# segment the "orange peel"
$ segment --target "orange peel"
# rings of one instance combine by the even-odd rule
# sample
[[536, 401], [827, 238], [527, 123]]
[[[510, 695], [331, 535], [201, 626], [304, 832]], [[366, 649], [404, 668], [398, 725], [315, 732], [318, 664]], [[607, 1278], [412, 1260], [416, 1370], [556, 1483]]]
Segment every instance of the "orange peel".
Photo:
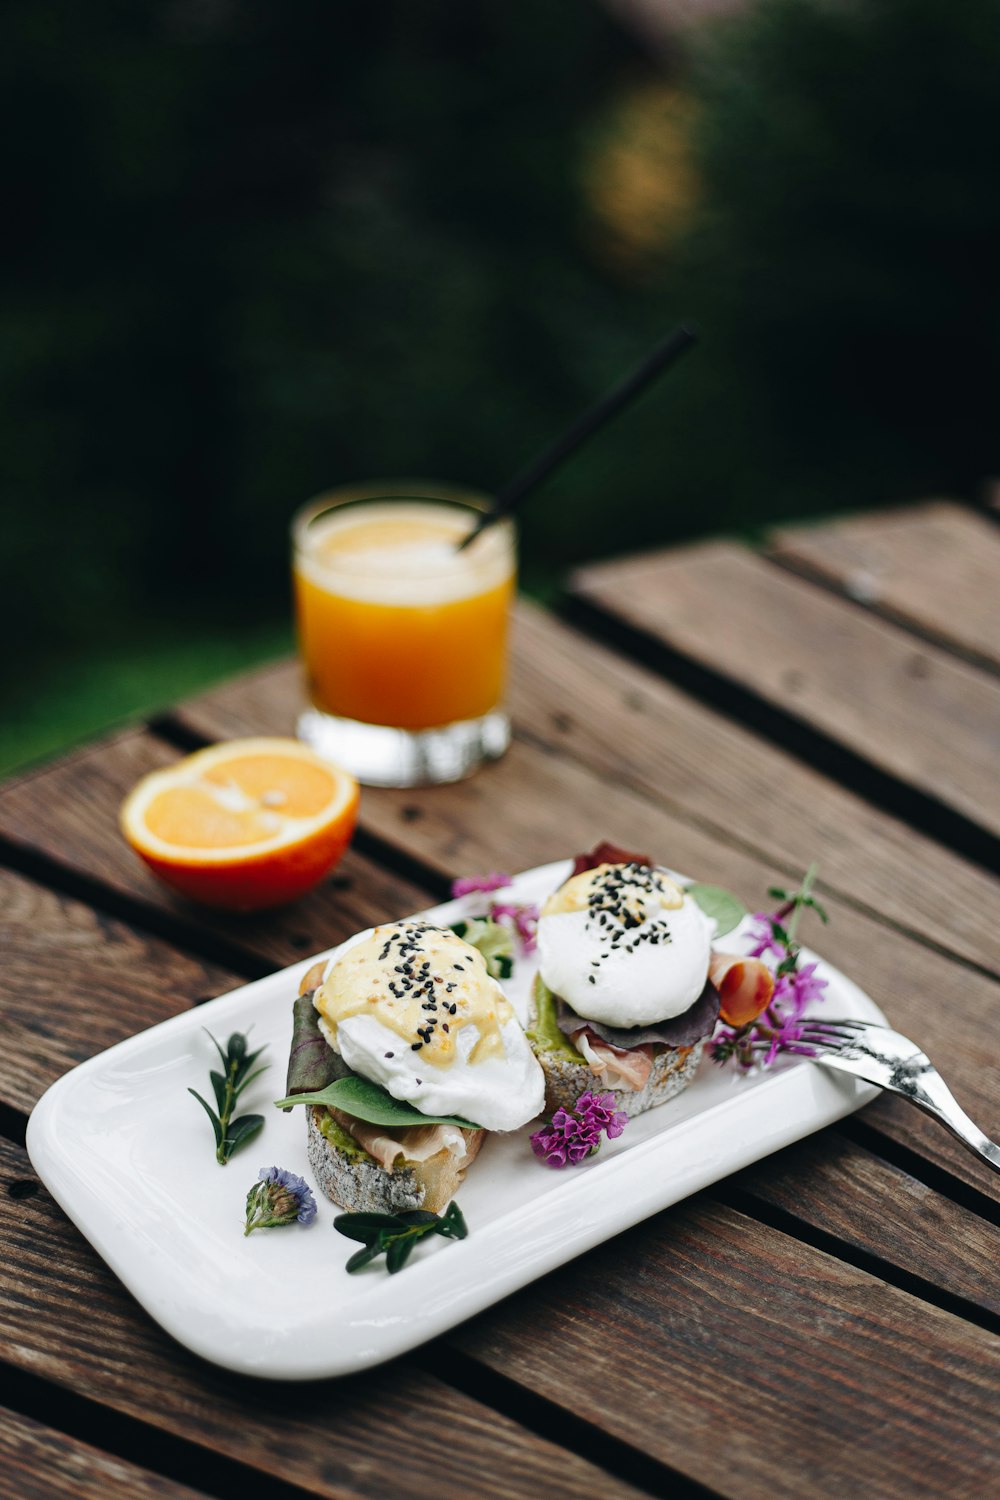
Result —
[[248, 912], [286, 904], [312, 888], [334, 868], [350, 842], [357, 819], [359, 788], [354, 778], [295, 739], [255, 738], [218, 743], [142, 778], [121, 805], [120, 824], [125, 839], [155, 875], [189, 899], [226, 910]]

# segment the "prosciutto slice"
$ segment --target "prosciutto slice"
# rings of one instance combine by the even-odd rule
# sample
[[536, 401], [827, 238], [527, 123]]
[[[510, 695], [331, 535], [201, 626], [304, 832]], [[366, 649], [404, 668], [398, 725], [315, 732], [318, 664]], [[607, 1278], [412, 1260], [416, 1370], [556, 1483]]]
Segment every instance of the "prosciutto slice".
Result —
[[630, 1088], [638, 1090], [644, 1087], [652, 1070], [653, 1052], [651, 1043], [631, 1050], [615, 1047], [596, 1035], [587, 1025], [572, 1036], [574, 1044], [584, 1057], [595, 1074], [604, 1076], [609, 1081], [620, 1081]]
[[717, 987], [720, 997], [720, 1017], [726, 1024], [741, 1027], [756, 1019], [770, 1003], [774, 989], [774, 976], [761, 959], [714, 952], [710, 960], [709, 971], [711, 982]]
[[348, 1131], [354, 1140], [386, 1170], [391, 1170], [397, 1159], [401, 1157], [408, 1161], [424, 1162], [446, 1149], [459, 1161], [468, 1153], [465, 1135], [458, 1127], [449, 1125], [433, 1125], [405, 1127], [390, 1134], [385, 1129], [345, 1114], [339, 1110], [331, 1109], [331, 1113], [342, 1128]]

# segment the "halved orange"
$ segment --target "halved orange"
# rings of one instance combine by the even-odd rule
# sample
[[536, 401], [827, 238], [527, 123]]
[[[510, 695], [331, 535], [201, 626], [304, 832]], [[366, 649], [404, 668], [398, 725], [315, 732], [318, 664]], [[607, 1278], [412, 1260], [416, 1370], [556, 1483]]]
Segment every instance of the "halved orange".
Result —
[[315, 885], [334, 867], [349, 843], [357, 818], [359, 787], [354, 778], [294, 739], [258, 738], [220, 742], [143, 778], [125, 800], [120, 817], [122, 832], [134, 850], [164, 882], [191, 899], [232, 911], [251, 911], [289, 903]]

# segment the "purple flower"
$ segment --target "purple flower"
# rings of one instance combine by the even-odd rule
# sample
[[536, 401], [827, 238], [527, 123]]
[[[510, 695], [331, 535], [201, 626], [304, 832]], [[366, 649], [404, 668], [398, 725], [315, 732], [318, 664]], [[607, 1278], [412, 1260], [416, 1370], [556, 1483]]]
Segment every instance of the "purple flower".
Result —
[[300, 1176], [275, 1166], [260, 1169], [257, 1182], [248, 1193], [246, 1203], [245, 1235], [249, 1235], [254, 1229], [278, 1227], [297, 1221], [305, 1225], [310, 1224], [317, 1214], [316, 1202], [308, 1185]]
[[828, 980], [816, 977], [817, 963], [813, 962], [796, 969], [792, 978], [792, 986], [795, 998], [794, 1002], [798, 1017], [802, 1015], [806, 1008], [812, 1001], [825, 998], [822, 992], [827, 988]]
[[486, 875], [457, 878], [452, 884], [451, 893], [455, 899], [479, 892], [487, 893], [510, 886], [513, 880], [509, 875], [499, 872], [492, 872]]
[[600, 1149], [602, 1133], [613, 1139], [621, 1135], [628, 1121], [627, 1112], [615, 1109], [614, 1095], [610, 1093], [598, 1095], [586, 1091], [577, 1100], [573, 1112], [560, 1107], [554, 1113], [548, 1128], [544, 1127], [530, 1137], [533, 1152], [550, 1165], [559, 1168], [580, 1163]]
[[751, 933], [752, 945], [749, 950], [749, 957], [763, 957], [770, 953], [774, 953], [779, 959], [783, 957], [785, 952], [784, 946], [774, 934], [771, 916], [765, 913], [758, 913], [753, 915], [752, 920], [758, 924], [757, 929]]
[[534, 903], [492, 902], [489, 915], [496, 921], [507, 921], [513, 927], [524, 953], [530, 953], [535, 949], [537, 938], [537, 927], [539, 919], [539, 909]]
[[[778, 968], [772, 997], [764, 1013], [753, 1022], [741, 1028], [725, 1026], [719, 1028], [709, 1045], [709, 1053], [719, 1064], [734, 1060], [744, 1070], [758, 1065], [768, 1066], [783, 1052], [806, 1056], [814, 1055], [813, 1049], [802, 1041], [803, 1019], [808, 1008], [815, 1001], [823, 999], [828, 982], [817, 976], [818, 963], [799, 964], [800, 950], [794, 939], [794, 930], [800, 907], [816, 906], [809, 894], [814, 868], [807, 876], [799, 893], [777, 914], [757, 913], [753, 919], [757, 925], [750, 952], [755, 958], [774, 953]], [[786, 942], [774, 930], [781, 927], [786, 911], [795, 911]]]

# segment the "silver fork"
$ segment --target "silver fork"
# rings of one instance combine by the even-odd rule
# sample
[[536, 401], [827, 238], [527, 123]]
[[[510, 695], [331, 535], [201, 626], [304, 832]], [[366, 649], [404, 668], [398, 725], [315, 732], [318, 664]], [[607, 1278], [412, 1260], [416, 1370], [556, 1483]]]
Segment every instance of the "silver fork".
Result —
[[801, 1041], [813, 1049], [813, 1060], [831, 1068], [846, 1072], [901, 1096], [943, 1123], [959, 1140], [996, 1170], [1000, 1171], [1000, 1148], [982, 1133], [957, 1102], [941, 1076], [915, 1042], [888, 1028], [858, 1020], [831, 1020], [806, 1018], [802, 1023]]

